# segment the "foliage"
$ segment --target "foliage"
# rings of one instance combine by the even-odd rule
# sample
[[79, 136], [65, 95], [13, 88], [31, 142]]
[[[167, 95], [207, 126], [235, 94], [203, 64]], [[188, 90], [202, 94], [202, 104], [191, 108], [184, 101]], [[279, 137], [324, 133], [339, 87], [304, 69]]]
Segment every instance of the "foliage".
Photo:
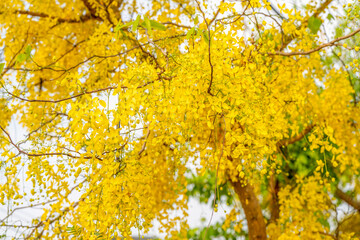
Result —
[[[2, 59], [0, 66], [0, 144], [1, 160], [0, 201], [8, 210], [1, 218], [1, 237], [35, 239], [131, 239], [131, 235], [145, 236], [156, 219], [160, 224], [160, 232], [170, 239], [210, 239], [221, 236], [227, 239], [243, 237], [251, 239], [359, 239], [359, 231], [348, 222], [358, 222], [360, 208], [359, 197], [360, 142], [359, 75], [359, 3], [347, 4], [335, 11], [337, 4], [333, 0], [313, 1], [303, 7], [294, 8], [286, 4], [275, 6], [269, 1], [252, 0], [231, 2], [225, 1], [155, 0], [71, 0], [41, 1], [5, 0], [0, 2]], [[204, 202], [211, 202], [216, 214], [218, 204], [230, 204], [232, 209], [224, 220], [205, 227], [191, 228], [183, 217], [187, 215], [187, 203], [190, 196]], [[43, 211], [29, 220], [16, 218], [16, 214], [26, 209], [39, 209]], [[189, 166], [196, 167], [196, 173], [188, 175]], [[16, 137], [15, 126], [25, 133]], [[327, 28], [335, 25], [331, 34]]]
[[202, 203], [212, 203], [214, 200], [212, 195], [214, 194], [214, 189], [217, 188], [217, 194], [216, 199], [225, 204], [230, 205], [234, 204], [232, 194], [228, 184], [224, 183], [218, 186], [216, 184], [216, 176], [215, 172], [208, 171], [201, 175], [197, 175], [193, 173], [191, 175], [187, 180], [188, 188], [187, 195], [194, 198], [199, 200], [201, 204]]

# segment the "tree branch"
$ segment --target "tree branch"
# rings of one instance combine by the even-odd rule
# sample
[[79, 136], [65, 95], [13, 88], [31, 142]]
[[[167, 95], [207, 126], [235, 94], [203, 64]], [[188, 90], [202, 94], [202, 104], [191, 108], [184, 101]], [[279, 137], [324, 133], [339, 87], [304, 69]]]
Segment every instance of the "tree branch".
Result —
[[351, 206], [355, 209], [360, 213], [360, 202], [359, 202], [355, 200], [347, 194], [337, 187], [335, 193], [336, 196]]
[[[94, 18], [92, 15], [88, 14], [80, 16], [80, 19], [73, 19], [63, 18], [47, 15], [49, 14], [23, 10], [15, 10], [14, 13], [17, 14], [26, 15], [34, 17], [46, 18], [55, 19], [59, 22], [57, 23], [78, 23], [85, 22]], [[3, 14], [5, 12], [0, 12], [0, 14]]]
[[278, 148], [286, 146], [294, 143], [300, 140], [305, 136], [312, 131], [312, 130], [316, 125], [314, 124], [310, 124], [312, 125], [307, 126], [302, 132], [297, 135], [293, 137], [288, 139], [284, 139], [277, 142], [277, 146]]
[[[326, 9], [330, 4], [333, 0], [326, 0], [315, 12], [312, 16], [312, 17], [316, 17]], [[285, 41], [281, 47], [280, 51], [286, 48], [291, 42], [295, 37], [296, 36], [292, 35], [286, 37]], [[307, 21], [303, 21], [302, 24], [296, 29], [300, 29], [301, 27], [304, 23], [307, 24]], [[307, 20], [306, 18], [305, 20]]]
[[[79, 199], [80, 200], [74, 203], [69, 207], [67, 207], [61, 211], [61, 213], [56, 217], [52, 219], [50, 219], [50, 215], [45, 221], [40, 221], [33, 229], [24, 239], [30, 239], [32, 236], [38, 229], [46, 224], [50, 225], [57, 221], [58, 221], [66, 214], [71, 210], [76, 208], [80, 203], [81, 202], [85, 200], [87, 196]], [[43, 234], [45, 230], [46, 229], [43, 229], [37, 234], [36, 239], [41, 239], [41, 237]], [[84, 179], [84, 181], [82, 183], [86, 181]]]
[[193, 27], [189, 26], [188, 26], [172, 22], [168, 21], [166, 22], [162, 22], [163, 25], [171, 25], [176, 26], [181, 28], [185, 28], [189, 29]]
[[89, 11], [92, 17], [95, 18], [103, 20], [103, 19], [98, 16], [97, 15], [96, 8], [94, 8], [88, 0], [82, 0], [82, 1], [85, 6]]
[[316, 17], [321, 13], [330, 5], [333, 0], [326, 0], [316, 11], [313, 15], [313, 17]]
[[[204, 21], [207, 27], [208, 41], [208, 55], [209, 59], [208, 59], [210, 67], [210, 81], [209, 86], [207, 92], [209, 94], [212, 96], [214, 96], [215, 95], [211, 92], [211, 88], [213, 83], [214, 76], [213, 78], [214, 73], [213, 66], [211, 59], [211, 38], [210, 25], [206, 19], [206, 16], [204, 12], [201, 8], [200, 3], [199, 4], [198, 0], [195, 0], [196, 4], [197, 3], [199, 10], [202, 14]], [[215, 19], [217, 15], [216, 13], [215, 17]]]
[[[18, 151], [21, 154], [27, 155], [29, 157], [33, 157], [52, 156], [66, 156], [72, 158], [80, 158], [80, 156], [75, 156], [71, 154], [67, 153], [56, 152], [50, 153], [29, 153], [23, 150], [15, 143], [13, 141], [9, 133], [1, 126], [0, 125], [0, 129], [6, 134], [11, 145], [13, 145]], [[85, 156], [82, 158], [86, 159], [90, 159], [93, 157], [89, 156]], [[104, 160], [97, 156], [95, 156], [95, 158], [101, 161], [103, 161]]]
[[[118, 87], [119, 86], [112, 86], [104, 88], [103, 88], [90, 91], [85, 91], [76, 95], [61, 99], [56, 100], [52, 100], [42, 99], [44, 100], [38, 99], [28, 99], [17, 96], [10, 92], [7, 92], [8, 94], [17, 99], [28, 102], [33, 102], [52, 103], [57, 103], [73, 99], [79, 97], [83, 95], [95, 93], [104, 91], [109, 90], [117, 89]], [[151, 81], [137, 87], [137, 89], [142, 88], [154, 82], [155, 81]], [[127, 89], [129, 87], [123, 86], [119, 87], [122, 88], [123, 89]]]
[[353, 36], [360, 32], [360, 28], [357, 29], [349, 34], [342, 37], [340, 37], [329, 42], [319, 46], [311, 50], [302, 52], [280, 52], [280, 51], [273, 53], [268, 53], [268, 55], [277, 55], [285, 56], [304, 55], [308, 55], [312, 53], [316, 52], [326, 47], [332, 46], [336, 45], [336, 43], [342, 40], [344, 40]]
[[151, 131], [150, 130], [148, 126], [147, 129], [148, 127], [148, 131], [143, 144], [141, 149], [138, 153], [139, 156], [145, 151], [147, 140], [149, 136]]

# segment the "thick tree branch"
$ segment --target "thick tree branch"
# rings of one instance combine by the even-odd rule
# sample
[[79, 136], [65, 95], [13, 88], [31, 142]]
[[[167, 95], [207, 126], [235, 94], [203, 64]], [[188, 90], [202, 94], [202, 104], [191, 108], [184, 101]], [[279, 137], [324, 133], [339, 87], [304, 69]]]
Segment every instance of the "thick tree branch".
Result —
[[97, 16], [96, 7], [95, 9], [88, 0], [82, 0], [82, 1], [85, 6], [89, 11], [91, 15], [93, 18], [97, 18], [102, 20], [101, 18]]
[[[321, 4], [319, 8], [318, 7], [312, 16], [312, 17], [316, 17], [321, 13], [330, 5], [333, 0], [327, 0], [322, 4]], [[280, 51], [284, 49], [290, 44], [293, 39], [294, 41], [295, 35], [291, 35], [290, 37], [289, 35], [285, 38], [285, 42], [282, 45], [280, 49]], [[299, 29], [305, 24], [307, 24], [307, 19], [305, 19], [302, 23], [297, 29]]]
[[336, 188], [335, 195], [342, 200], [351, 206], [355, 209], [360, 213], [360, 202], [357, 201], [341, 190], [342, 189]]
[[313, 17], [316, 17], [321, 13], [330, 5], [333, 0], [326, 0], [316, 11], [313, 15]]
[[[55, 19], [59, 22], [57, 23], [78, 23], [85, 22], [94, 18], [93, 16], [88, 14], [86, 15], [81, 15], [79, 19], [63, 18], [52, 16], [49, 15], [45, 13], [42, 13], [24, 10], [15, 10], [14, 13], [17, 14], [26, 15], [34, 17], [45, 18]], [[5, 12], [0, 12], [0, 14], [3, 14]]]
[[[280, 213], [280, 208], [278, 200], [278, 193], [280, 190], [279, 182], [278, 181], [273, 174], [270, 178], [269, 185], [271, 197], [270, 204], [270, 211], [271, 215], [270, 222], [276, 222], [279, 217]], [[277, 149], [279, 153], [283, 154], [284, 159], [286, 159], [281, 149], [282, 148], [301, 140], [303, 138], [309, 133], [310, 133], [315, 126], [315, 124], [310, 124], [312, 125], [307, 126], [302, 132], [297, 135], [293, 137], [288, 139], [284, 139], [277, 142]]]
[[294, 143], [301, 140], [304, 137], [309, 133], [310, 133], [315, 126], [315, 124], [310, 124], [312, 125], [307, 126], [302, 132], [297, 135], [293, 137], [288, 139], [284, 139], [277, 142], [277, 146], [278, 148], [286, 146]]

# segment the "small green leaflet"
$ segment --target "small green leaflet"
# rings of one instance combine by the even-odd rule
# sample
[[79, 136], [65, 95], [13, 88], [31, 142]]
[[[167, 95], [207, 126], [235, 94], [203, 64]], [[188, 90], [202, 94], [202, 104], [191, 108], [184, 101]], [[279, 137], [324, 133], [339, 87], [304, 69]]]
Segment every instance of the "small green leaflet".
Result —
[[342, 29], [344, 28], [338, 27], [337, 27], [335, 31], [335, 38], [337, 38], [343, 35], [344, 30]]
[[187, 33], [186, 38], [188, 39], [193, 36], [191, 35], [194, 35], [195, 31], [195, 27], [192, 27]]
[[30, 45], [28, 45], [25, 49], [24, 54], [28, 57], [26, 58], [30, 58], [31, 50], [32, 50]]
[[320, 28], [320, 27], [322, 23], [321, 19], [317, 18], [313, 16], [309, 18], [308, 22], [308, 26], [312, 33], [315, 34], [317, 33]]
[[127, 36], [124, 31], [120, 29], [119, 31], [125, 39]]
[[197, 25], [199, 22], [197, 14], [194, 20], [195, 25]]
[[150, 20], [151, 27], [154, 29], [161, 30], [161, 31], [165, 31], [166, 29], [166, 27], [162, 24], [152, 20]]
[[[155, 29], [163, 31], [167, 29], [164, 25], [155, 21], [151, 20], [149, 20], [150, 25], [152, 29]], [[148, 28], [146, 24], [146, 18], [145, 21], [140, 24], [143, 27], [147, 29]]]
[[[143, 19], [145, 20], [140, 23], [141, 17], [139, 14], [135, 20], [122, 25], [120, 25], [120, 21], [114, 29], [114, 32], [118, 32], [125, 28], [132, 26], [132, 29], [130, 29], [134, 32], [137, 31], [139, 25], [148, 30], [148, 31], [151, 35], [153, 29], [164, 31], [167, 29], [164, 25], [155, 21], [151, 20], [146, 17]], [[123, 31], [122, 34], [124, 34]]]
[[17, 63], [21, 63], [25, 61], [25, 60], [29, 60], [31, 57], [31, 53], [32, 49], [30, 45], [29, 45], [24, 49], [26, 50], [22, 53], [18, 55], [16, 59]]
[[146, 16], [144, 20], [145, 22], [145, 27], [148, 31], [149, 35], [152, 35], [152, 32], [150, 20], [149, 20]]
[[332, 14], [329, 13], [327, 16], [327, 18], [330, 22], [332, 19], [335, 19]]
[[24, 53], [22, 53], [18, 55], [16, 59], [17, 64], [18, 63], [21, 63], [25, 61], [26, 59], [26, 57]]
[[5, 65], [5, 63], [0, 63], [0, 74], [1, 74]]
[[120, 21], [118, 24], [115, 28], [114, 31], [117, 32], [122, 29], [130, 26], [133, 24], [133, 20], [132, 22], [129, 22], [120, 26]]
[[205, 30], [203, 30], [202, 33], [203, 38], [205, 42], [209, 45], [210, 44], [209, 39], [208, 32]]
[[132, 30], [134, 33], [136, 31], [139, 24], [139, 22], [141, 18], [141, 17], [139, 14], [136, 19], [133, 23]]

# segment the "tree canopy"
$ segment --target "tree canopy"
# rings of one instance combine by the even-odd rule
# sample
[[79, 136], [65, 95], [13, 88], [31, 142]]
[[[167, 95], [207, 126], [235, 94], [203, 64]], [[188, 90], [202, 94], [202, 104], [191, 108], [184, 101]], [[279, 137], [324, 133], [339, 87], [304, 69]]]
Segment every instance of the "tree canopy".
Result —
[[[1, 32], [0, 147], [1, 159], [0, 201], [8, 210], [0, 218], [0, 235], [17, 239], [130, 239], [133, 234], [145, 236], [156, 220], [160, 222], [160, 230], [170, 239], [210, 239], [216, 235], [235, 240], [242, 236], [248, 239], [354, 239], [360, 238], [360, 183], [359, 179], [360, 159], [359, 57], [360, 5], [356, 2], [324, 0], [294, 5], [263, 0], [228, 1], [192, 0], [60, 0], [54, 1], [2, 0], [0, 4], [0, 26]], [[222, 223], [211, 224], [203, 229], [194, 229], [186, 223], [188, 197], [212, 203], [214, 215], [227, 203], [233, 208]], [[30, 220], [13, 217], [22, 209], [40, 209], [42, 213]], [[20, 139], [12, 129], [22, 127]]]

